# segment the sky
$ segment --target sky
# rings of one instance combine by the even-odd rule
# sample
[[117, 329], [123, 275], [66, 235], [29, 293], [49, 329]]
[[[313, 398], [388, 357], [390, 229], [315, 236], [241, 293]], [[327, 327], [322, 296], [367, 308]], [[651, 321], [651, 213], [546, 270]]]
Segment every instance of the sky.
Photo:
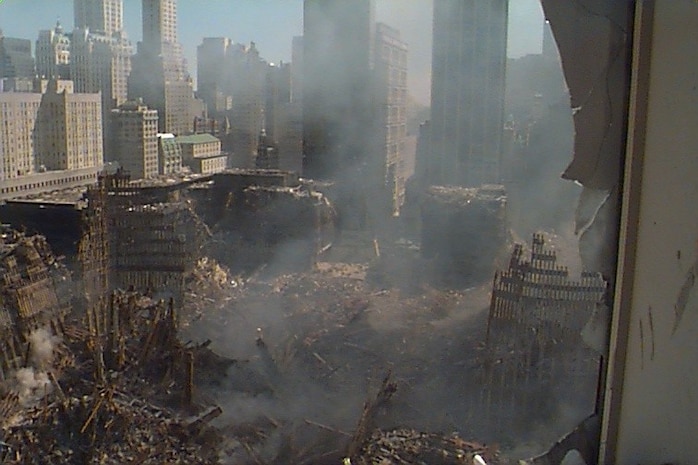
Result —
[[[196, 48], [203, 37], [225, 36], [242, 43], [255, 42], [263, 58], [270, 62], [291, 61], [291, 40], [294, 35], [302, 35], [302, 0], [178, 0], [178, 30], [192, 76], [196, 77]], [[408, 84], [411, 94], [421, 103], [428, 104], [430, 81], [432, 0], [377, 0], [376, 19], [400, 30], [403, 39], [409, 46], [408, 69]], [[0, 0], [0, 28], [6, 36], [36, 40], [39, 30], [53, 28], [58, 18], [66, 31], [73, 30], [72, 0]], [[543, 16], [538, 0], [510, 0], [509, 13], [510, 20], [508, 54], [511, 58], [531, 53], [539, 53], [541, 48]], [[140, 0], [124, 0], [124, 21], [128, 36], [134, 43], [141, 39]]]

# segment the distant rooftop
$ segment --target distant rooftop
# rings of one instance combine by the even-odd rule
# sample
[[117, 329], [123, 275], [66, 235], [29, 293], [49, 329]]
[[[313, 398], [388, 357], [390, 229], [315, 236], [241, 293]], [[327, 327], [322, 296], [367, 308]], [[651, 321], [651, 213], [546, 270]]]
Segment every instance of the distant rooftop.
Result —
[[193, 135], [181, 136], [176, 137], [176, 141], [181, 144], [195, 144], [215, 142], [220, 142], [219, 139], [209, 134], [203, 133], [205, 134], [197, 134]]

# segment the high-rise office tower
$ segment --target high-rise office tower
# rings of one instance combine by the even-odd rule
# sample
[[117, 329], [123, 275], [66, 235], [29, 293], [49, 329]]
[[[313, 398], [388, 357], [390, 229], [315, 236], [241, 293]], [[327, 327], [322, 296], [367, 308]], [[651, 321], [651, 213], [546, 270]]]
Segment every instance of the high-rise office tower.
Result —
[[65, 33], [59, 21], [58, 21], [53, 29], [39, 31], [39, 36], [36, 42], [36, 70], [39, 77], [61, 79], [70, 79], [71, 39], [71, 34]]
[[132, 58], [132, 70], [129, 80], [129, 99], [142, 98], [148, 106], [159, 111], [159, 131], [179, 135], [190, 133], [193, 129], [193, 107], [194, 103], [192, 81], [186, 69], [186, 63], [182, 53], [181, 45], [177, 41], [176, 0], [142, 0], [143, 41], [139, 42], [137, 54]]
[[381, 150], [381, 157], [384, 161], [383, 169], [385, 190], [384, 195], [388, 202], [387, 206], [393, 215], [398, 215], [405, 198], [405, 159], [407, 84], [407, 44], [401, 40], [399, 31], [383, 23], [376, 25], [375, 66], [376, 103], [379, 104], [377, 126], [379, 133], [379, 146]]
[[105, 138], [104, 151], [108, 150], [106, 142], [108, 135], [111, 110], [125, 102], [128, 95], [127, 83], [131, 68], [131, 57], [133, 49], [123, 29], [123, 9], [122, 0], [74, 0], [74, 16], [75, 28], [72, 32], [70, 74], [75, 86], [75, 91], [79, 93], [101, 93]]
[[151, 49], [154, 53], [160, 53], [166, 48], [178, 45], [177, 32], [177, 4], [176, 0], [142, 0], [142, 23], [143, 44]]
[[116, 32], [121, 32], [123, 29], [123, 7], [122, 0], [74, 0], [74, 28], [89, 29], [90, 32], [110, 36]]
[[507, 35], [508, 0], [434, 0], [431, 109], [431, 149], [424, 176], [427, 184], [447, 184], [465, 186], [478, 186], [484, 183], [499, 183], [500, 176], [501, 141], [502, 137]]
[[157, 176], [159, 171], [158, 126], [158, 115], [156, 111], [148, 108], [142, 101], [129, 101], [110, 111], [109, 152], [107, 160], [117, 162], [135, 179], [151, 178]]
[[302, 91], [303, 69], [303, 36], [294, 36], [292, 40], [292, 50], [291, 73], [291, 101], [301, 103], [302, 101]]
[[374, 0], [304, 0], [303, 75], [304, 163], [304, 174], [311, 177], [336, 180], [356, 178], [359, 172], [366, 168], [371, 147], [375, 145], [371, 137], [373, 116], [371, 76], [374, 26]]
[[209, 116], [216, 118], [220, 116], [231, 107], [232, 101], [229, 97], [228, 86], [229, 74], [228, 69], [229, 51], [233, 44], [229, 38], [221, 37], [206, 37], [197, 48], [197, 94], [206, 104]]
[[71, 59], [71, 76], [75, 84], [75, 92], [101, 92], [106, 121], [111, 110], [127, 100], [127, 87], [128, 79], [131, 69], [131, 60], [132, 48], [131, 44], [121, 31], [115, 32], [110, 36], [92, 32], [88, 29], [75, 29], [72, 34]]
[[36, 164], [46, 170], [70, 170], [92, 168], [101, 169], [104, 160], [102, 143], [103, 131], [101, 100], [98, 94], [62, 92], [54, 80], [48, 82], [49, 89], [43, 94], [36, 129], [39, 142]]
[[[270, 66], [261, 56], [254, 42], [249, 45], [234, 43], [229, 38], [205, 38], [197, 51], [198, 93], [208, 106], [208, 116], [218, 121], [230, 121], [230, 137], [223, 138], [225, 149], [236, 154], [231, 160], [232, 167], [252, 167], [257, 153], [260, 132], [264, 127], [266, 81]], [[269, 116], [273, 119], [273, 110]]]
[[27, 39], [12, 38], [3, 36], [1, 29], [0, 32], [0, 79], [7, 78], [33, 78], [35, 75], [35, 66], [34, 59], [31, 52], [31, 41]]

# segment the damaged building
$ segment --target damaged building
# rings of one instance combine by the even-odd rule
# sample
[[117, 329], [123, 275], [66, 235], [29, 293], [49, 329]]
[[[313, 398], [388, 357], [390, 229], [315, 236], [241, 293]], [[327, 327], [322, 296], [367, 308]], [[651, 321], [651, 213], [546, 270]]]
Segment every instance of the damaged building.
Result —
[[[114, 174], [101, 176], [97, 185], [90, 188], [86, 193], [87, 207], [85, 212], [84, 233], [80, 248], [80, 252], [85, 282], [92, 286], [95, 295], [102, 295], [105, 289], [131, 289], [151, 295], [172, 298], [181, 303], [183, 292], [184, 275], [194, 266], [207, 229], [194, 211], [181, 186], [131, 183], [128, 175], [121, 172]], [[106, 276], [107, 282], [98, 282], [99, 276]]]
[[53, 254], [43, 236], [28, 236], [3, 226], [0, 229], [0, 273], [2, 281], [0, 283], [0, 380], [5, 380], [8, 372], [21, 367], [25, 362], [27, 341], [31, 333], [39, 328], [50, 327], [54, 333], [60, 333], [69, 304], [69, 276]]
[[214, 236], [212, 243], [213, 257], [236, 271], [249, 271], [268, 266], [276, 271], [307, 269], [315, 263], [318, 256], [329, 248], [333, 242], [336, 214], [333, 205], [324, 194], [303, 183], [295, 173], [280, 170], [234, 169], [213, 176], [212, 182], [203, 193], [198, 193], [198, 204], [202, 213]]
[[600, 367], [599, 355], [584, 344], [581, 335], [584, 327], [598, 307], [603, 306], [607, 285], [600, 273], [583, 271], [578, 279], [573, 279], [568, 268], [558, 263], [556, 252], [545, 244], [545, 236], [534, 233], [528, 258], [521, 243], [515, 245], [508, 268], [495, 273], [487, 323], [485, 369], [484, 374], [485, 402], [495, 428], [510, 428], [533, 417], [544, 416], [562, 402], [576, 397], [573, 408], [588, 408], [580, 413], [580, 420], [594, 411], [595, 383]]
[[445, 281], [462, 283], [485, 279], [490, 276], [494, 268], [495, 260], [502, 251], [507, 241], [506, 206], [507, 198], [505, 189], [499, 185], [486, 185], [479, 188], [470, 188], [451, 186], [431, 186], [426, 192], [421, 205], [421, 250], [424, 257], [433, 260], [435, 269], [442, 271]]

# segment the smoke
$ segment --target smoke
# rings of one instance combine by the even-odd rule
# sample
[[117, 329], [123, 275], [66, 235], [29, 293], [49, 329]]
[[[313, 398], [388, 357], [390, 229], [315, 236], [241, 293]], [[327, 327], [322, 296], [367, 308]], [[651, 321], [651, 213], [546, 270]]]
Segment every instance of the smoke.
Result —
[[50, 330], [46, 328], [38, 328], [31, 332], [27, 338], [29, 346], [29, 356], [28, 361], [30, 366], [25, 367], [18, 370], [14, 373], [14, 381], [10, 388], [18, 394], [20, 405], [27, 406], [31, 406], [48, 394], [52, 392], [53, 388], [52, 384], [46, 371], [50, 368], [54, 360], [54, 351], [60, 339], [52, 334]]
[[[390, 367], [399, 386], [399, 392], [378, 420], [377, 426], [402, 426], [441, 431], [458, 431], [470, 437], [516, 444], [520, 438], [530, 442], [530, 453], [541, 451], [590, 412], [584, 409], [592, 405], [596, 381], [589, 378], [577, 385], [553, 379], [530, 395], [551, 399], [545, 411], [531, 412], [524, 425], [518, 423], [508, 432], [488, 424], [480, 377], [488, 282], [472, 291], [426, 292], [423, 286], [429, 279], [427, 266], [393, 246], [395, 230], [365, 219], [379, 212], [376, 182], [384, 180], [384, 158], [372, 128], [381, 124], [365, 89], [371, 78], [370, 60], [362, 52], [378, 53], [372, 34], [355, 25], [372, 13], [348, 2], [307, 2], [303, 94], [307, 176], [335, 181], [331, 195], [344, 219], [342, 239], [324, 259], [367, 264], [370, 270], [366, 279], [340, 285], [327, 280], [319, 272], [307, 272], [305, 281], [296, 274], [302, 247], [296, 239], [275, 243], [272, 251], [264, 250], [264, 264], [217, 314], [208, 314], [188, 331], [193, 339], [211, 339], [214, 351], [236, 360], [216, 383], [199, 387], [225, 409], [218, 424], [281, 422], [255, 449], [261, 457], [271, 457], [283, 447], [284, 435], [292, 435], [308, 447], [320, 432], [309, 421], [351, 432], [376, 379]], [[579, 276], [581, 268], [574, 225], [574, 210], [580, 187], [559, 177], [572, 157], [574, 138], [572, 113], [560, 64], [539, 56], [510, 63], [508, 109], [516, 130], [502, 164], [507, 171], [502, 180], [508, 185], [510, 225], [525, 243], [536, 230], [554, 234], [560, 264], [568, 265], [573, 276]], [[328, 318], [341, 315], [350, 296], [367, 300], [369, 306], [351, 321]], [[406, 274], [413, 288], [405, 293], [395, 285], [398, 274]], [[379, 236], [381, 253], [366, 253], [374, 236]], [[407, 17], [419, 8], [386, 23], [418, 21]], [[261, 237], [267, 225], [257, 216], [257, 231]], [[392, 267], [384, 264], [392, 254], [402, 256]], [[380, 282], [375, 279], [378, 265], [383, 268]], [[578, 402], [568, 400], [584, 389]], [[477, 252], [477, 230], [471, 239]], [[364, 227], [363, 233], [347, 232]], [[254, 342], [261, 333], [263, 344]]]
[[32, 367], [26, 367], [18, 370], [15, 374], [16, 383], [13, 389], [19, 397], [20, 404], [26, 407], [34, 404], [46, 395], [52, 392], [52, 385], [46, 372], [37, 371]]
[[54, 357], [54, 350], [57, 343], [61, 340], [56, 336], [54, 336], [47, 328], [39, 328], [30, 333], [28, 340], [30, 347], [30, 361], [36, 368], [43, 369], [48, 368], [53, 361]]

